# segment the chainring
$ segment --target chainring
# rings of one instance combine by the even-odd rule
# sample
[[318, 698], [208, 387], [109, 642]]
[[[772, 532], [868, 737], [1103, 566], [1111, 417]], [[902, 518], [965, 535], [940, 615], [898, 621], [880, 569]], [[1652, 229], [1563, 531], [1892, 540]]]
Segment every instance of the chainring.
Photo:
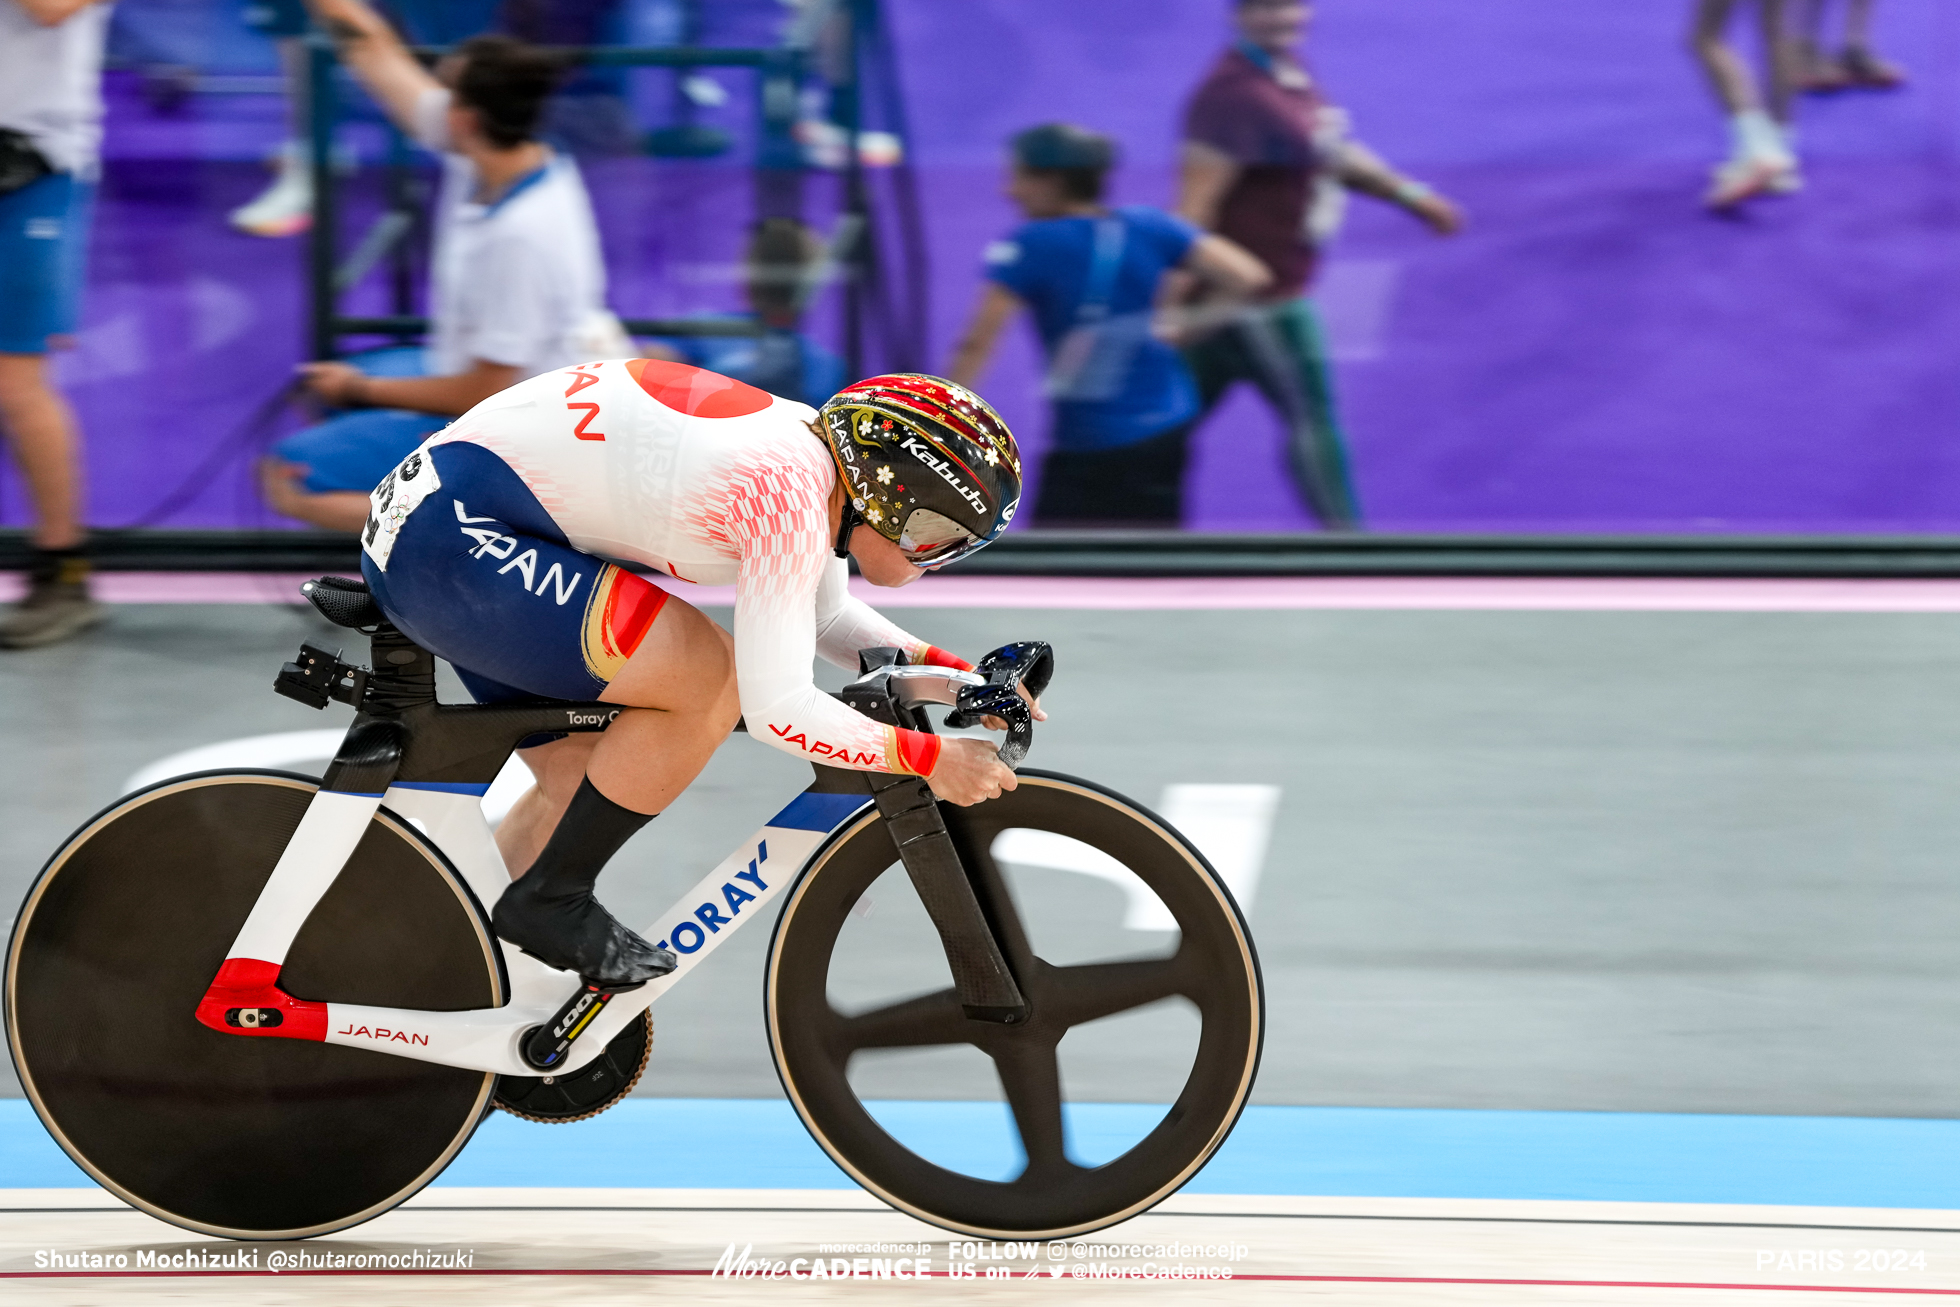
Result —
[[650, 1060], [653, 1027], [650, 1009], [614, 1036], [600, 1056], [570, 1075], [540, 1077], [498, 1076], [492, 1105], [515, 1116], [539, 1123], [572, 1123], [594, 1117], [624, 1099], [638, 1083]]

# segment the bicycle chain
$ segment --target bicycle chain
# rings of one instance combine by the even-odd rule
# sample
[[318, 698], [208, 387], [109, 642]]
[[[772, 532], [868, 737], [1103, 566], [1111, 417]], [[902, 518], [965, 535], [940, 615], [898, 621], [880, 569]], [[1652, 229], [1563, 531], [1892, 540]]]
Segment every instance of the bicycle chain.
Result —
[[[639, 1082], [649, 1064], [653, 1039], [652, 1013], [648, 1009], [640, 1016], [645, 1030], [645, 1042], [637, 1065], [621, 1087], [590, 1109], [576, 1115], [540, 1115], [509, 1104], [502, 1097], [503, 1086], [508, 1080], [542, 1084], [543, 1077], [500, 1076], [492, 1101], [495, 1108], [525, 1120], [548, 1124], [569, 1124], [590, 1119], [608, 1110], [629, 1095]], [[634, 1026], [630, 1025], [609, 1043], [606, 1050], [590, 1064], [569, 1076], [552, 1078], [555, 1084], [573, 1082], [597, 1068], [613, 1066], [611, 1055], [613, 1048], [620, 1040], [633, 1032]]]

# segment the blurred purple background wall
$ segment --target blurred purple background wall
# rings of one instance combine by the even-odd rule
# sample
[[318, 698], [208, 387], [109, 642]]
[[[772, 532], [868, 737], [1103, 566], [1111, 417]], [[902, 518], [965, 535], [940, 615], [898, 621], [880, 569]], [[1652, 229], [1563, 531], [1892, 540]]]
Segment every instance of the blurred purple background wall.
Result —
[[[1914, 73], [1907, 91], [1807, 100], [1801, 119], [1809, 189], [1727, 221], [1702, 214], [1697, 197], [1725, 142], [1721, 121], [1683, 50], [1686, 0], [1610, 6], [1533, 0], [1325, 0], [1311, 50], [1316, 71], [1367, 142], [1466, 203], [1474, 226], [1455, 242], [1434, 241], [1397, 214], [1360, 201], [1320, 285], [1364, 505], [1378, 530], [1960, 531], [1960, 10], [1946, 0], [1880, 0], [1882, 44]], [[82, 347], [60, 364], [88, 433], [94, 519], [106, 526], [131, 520], [232, 429], [302, 356], [301, 241], [256, 241], [226, 229], [223, 214], [264, 184], [259, 159], [281, 136], [279, 100], [269, 96], [197, 96], [175, 116], [158, 116], [124, 76], [116, 83]], [[1225, 40], [1224, 1], [892, 0], [934, 258], [934, 358], [941, 359], [973, 296], [980, 249], [1015, 221], [998, 194], [999, 142], [1018, 127], [1061, 117], [1116, 133], [1128, 151], [1117, 192], [1124, 201], [1168, 201], [1179, 103]], [[606, 158], [587, 165], [614, 269], [616, 308], [631, 314], [730, 307], [731, 287], [700, 271], [728, 261], [751, 214], [741, 159], [695, 163]], [[1243, 394], [1225, 404], [1199, 437], [1189, 524], [1216, 530], [1310, 528], [1284, 477], [1274, 422]], [[1033, 449], [1046, 443], [1031, 343], [1018, 332], [984, 386]], [[235, 462], [169, 525], [268, 524]], [[721, 40], [755, 39], [778, 19], [774, 3], [712, 5]], [[0, 486], [7, 521], [20, 521], [20, 489], [9, 472]], [[371, 203], [372, 177], [353, 183], [353, 208]]]

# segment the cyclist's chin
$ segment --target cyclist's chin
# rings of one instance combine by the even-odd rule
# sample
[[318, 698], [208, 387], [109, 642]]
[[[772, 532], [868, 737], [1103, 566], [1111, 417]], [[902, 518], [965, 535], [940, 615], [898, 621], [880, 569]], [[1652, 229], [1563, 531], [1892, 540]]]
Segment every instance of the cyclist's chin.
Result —
[[911, 584], [925, 574], [927, 569], [922, 569], [907, 562], [887, 563], [873, 570], [865, 569], [860, 559], [860, 573], [873, 585], [886, 588], [895, 588]]
[[857, 561], [860, 573], [868, 582], [878, 587], [892, 588], [911, 583], [923, 574], [923, 570], [905, 558], [898, 546], [864, 526], [859, 526], [852, 539], [851, 552]]

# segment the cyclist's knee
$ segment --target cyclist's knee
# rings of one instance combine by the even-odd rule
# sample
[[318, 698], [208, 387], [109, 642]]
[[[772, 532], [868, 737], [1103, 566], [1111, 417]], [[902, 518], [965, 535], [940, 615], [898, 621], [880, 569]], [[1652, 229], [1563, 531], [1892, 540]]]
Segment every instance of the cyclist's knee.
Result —
[[700, 661], [695, 669], [699, 678], [700, 701], [705, 707], [705, 711], [723, 732], [731, 731], [740, 714], [733, 637], [719, 625], [709, 622], [714, 639], [711, 649]]
[[706, 712], [718, 717], [725, 714], [730, 728], [739, 712], [736, 702], [736, 674], [733, 636], [720, 625], [697, 610], [693, 613], [695, 628], [686, 642], [687, 660], [687, 676], [693, 692], [687, 698]]

